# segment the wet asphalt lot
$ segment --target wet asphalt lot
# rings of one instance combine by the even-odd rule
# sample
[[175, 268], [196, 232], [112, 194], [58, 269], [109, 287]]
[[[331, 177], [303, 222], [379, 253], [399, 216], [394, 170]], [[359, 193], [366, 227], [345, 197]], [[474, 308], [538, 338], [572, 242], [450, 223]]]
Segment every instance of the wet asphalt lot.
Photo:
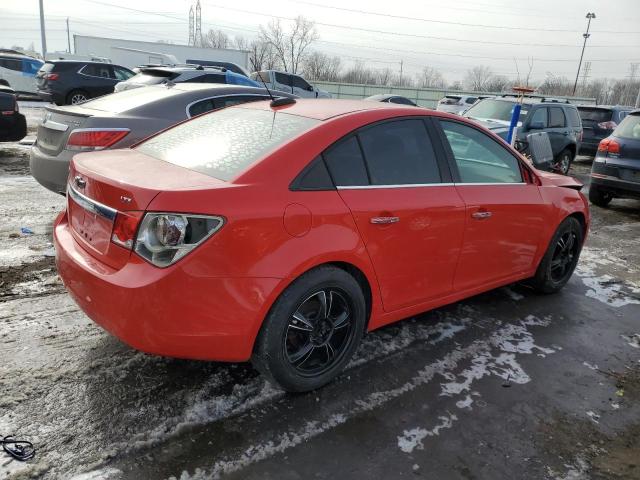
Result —
[[[0, 454], [0, 479], [211, 479], [365, 479], [421, 478], [438, 479], [640, 479], [640, 201], [614, 201], [610, 209], [592, 208], [593, 226], [576, 273], [566, 288], [555, 296], [539, 296], [520, 284], [500, 289], [418, 316], [369, 334], [351, 365], [337, 381], [319, 391], [301, 395], [287, 395], [266, 383], [249, 365], [199, 362], [155, 357], [133, 351], [89, 321], [68, 297], [57, 277], [50, 244], [51, 224], [65, 199], [41, 188], [28, 175], [28, 146], [0, 144], [0, 315], [0, 435], [14, 434], [33, 441], [39, 450], [34, 460], [20, 464]], [[573, 167], [573, 174], [586, 181], [590, 164], [581, 160]], [[21, 226], [33, 230], [33, 235], [21, 234]]]

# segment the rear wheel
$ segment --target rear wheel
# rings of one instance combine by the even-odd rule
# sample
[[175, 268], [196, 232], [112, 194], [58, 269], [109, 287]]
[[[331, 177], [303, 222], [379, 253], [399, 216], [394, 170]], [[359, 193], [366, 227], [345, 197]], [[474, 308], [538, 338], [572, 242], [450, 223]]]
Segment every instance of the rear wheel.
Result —
[[90, 98], [88, 93], [82, 90], [74, 90], [67, 95], [67, 104], [73, 105], [81, 103], [86, 101]]
[[531, 286], [541, 293], [554, 293], [560, 290], [569, 280], [578, 262], [583, 240], [583, 229], [579, 221], [573, 217], [568, 217], [559, 225], [537, 270], [535, 275], [530, 281]]
[[573, 155], [571, 151], [565, 148], [556, 158], [556, 167], [557, 171], [558, 171], [564, 175], [567, 175], [570, 169], [571, 164], [573, 160]]
[[604, 208], [608, 206], [612, 199], [612, 195], [608, 192], [601, 190], [598, 186], [594, 185], [590, 185], [589, 190], [589, 199], [591, 203], [597, 206]]
[[291, 284], [276, 301], [265, 321], [256, 341], [252, 362], [257, 369], [275, 383], [290, 392], [303, 392], [318, 388], [329, 382], [340, 373], [355, 351], [364, 332], [366, 315], [365, 300], [360, 286], [352, 276], [343, 270], [330, 266], [322, 266], [306, 273]]

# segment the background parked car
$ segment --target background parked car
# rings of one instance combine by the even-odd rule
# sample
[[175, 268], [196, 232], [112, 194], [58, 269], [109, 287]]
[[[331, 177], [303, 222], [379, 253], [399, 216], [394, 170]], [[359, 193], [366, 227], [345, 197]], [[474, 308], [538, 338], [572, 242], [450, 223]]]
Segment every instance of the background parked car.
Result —
[[592, 167], [589, 191], [589, 200], [597, 206], [606, 207], [613, 198], [640, 198], [640, 109], [627, 114], [611, 135], [600, 142]]
[[633, 110], [633, 107], [619, 106], [600, 106], [586, 105], [577, 107], [580, 115], [583, 127], [583, 139], [581, 145], [580, 152], [583, 154], [595, 155], [600, 141], [609, 136], [625, 117], [628, 114]]
[[37, 73], [36, 78], [39, 96], [45, 101], [49, 101], [58, 105], [77, 104], [92, 98], [112, 93], [116, 84], [133, 76], [134, 72], [122, 66], [107, 63], [69, 60], [46, 61]]
[[447, 95], [439, 101], [436, 110], [446, 112], [448, 113], [461, 114], [479, 100], [481, 99], [488, 98], [488, 96], [479, 96], [457, 95], [451, 94], [453, 95]]
[[332, 98], [329, 93], [314, 86], [305, 80], [302, 76], [294, 74], [272, 70], [264, 70], [266, 71], [255, 72], [251, 74], [251, 78], [261, 84], [265, 83], [269, 89], [290, 93], [302, 98]]
[[26, 120], [24, 115], [20, 114], [15, 91], [9, 87], [0, 84], [0, 142], [11, 141], [18, 141], [25, 137], [27, 132]]
[[0, 85], [5, 85], [20, 93], [36, 93], [37, 90], [35, 77], [39, 69], [43, 64], [41, 60], [10, 50], [0, 50]]
[[[544, 131], [548, 133], [554, 158], [554, 162], [551, 169], [567, 174], [573, 161], [579, 150], [582, 136], [582, 126], [576, 106], [569, 103], [565, 100], [553, 99], [541, 97], [526, 97], [523, 102], [519, 120], [515, 147], [524, 154], [528, 154], [527, 134]], [[517, 97], [512, 95], [506, 95], [498, 97], [482, 99], [465, 112], [464, 116], [480, 123], [506, 140], [514, 104], [518, 101]]]
[[370, 101], [375, 101], [379, 102], [399, 104], [405, 105], [418, 106], [413, 101], [405, 97], [391, 94], [380, 94], [376, 95], [370, 96], [363, 100]]
[[[74, 154], [85, 151], [127, 147], [155, 133], [183, 120], [215, 109], [246, 102], [270, 98], [265, 89], [241, 86], [184, 83], [176, 85], [158, 85], [120, 92], [86, 102], [81, 105], [65, 107], [47, 107], [43, 122], [39, 125], [37, 138], [30, 155], [30, 166], [32, 174], [37, 181], [49, 190], [63, 194], [66, 190], [69, 162]], [[279, 92], [280, 97], [294, 97]]]
[[219, 67], [224, 68], [238, 74], [243, 75], [246, 77], [250, 77], [250, 74], [244, 69], [235, 63], [222, 61], [200, 60], [194, 60], [186, 59], [187, 64], [207, 66], [215, 66]]
[[245, 75], [236, 73], [223, 67], [194, 65], [181, 65], [179, 66], [153, 66], [140, 68], [137, 74], [125, 81], [118, 83], [115, 88], [115, 92], [152, 85], [167, 83], [211, 83], [237, 85], [241, 85], [253, 87], [263, 87], [262, 85], [252, 80]]

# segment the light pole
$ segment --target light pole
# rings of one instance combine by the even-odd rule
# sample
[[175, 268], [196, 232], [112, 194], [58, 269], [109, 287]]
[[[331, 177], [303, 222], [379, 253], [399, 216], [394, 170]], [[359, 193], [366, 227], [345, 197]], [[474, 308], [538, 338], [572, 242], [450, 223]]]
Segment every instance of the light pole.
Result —
[[583, 58], [587, 40], [590, 36], [589, 29], [591, 20], [596, 18], [595, 13], [587, 13], [586, 17], [588, 20], [587, 31], [583, 34], [584, 40], [577, 73], [573, 89], [572, 95], [575, 95], [580, 71]]
[[40, 16], [41, 39], [42, 45], [42, 50], [43, 60], [45, 59], [47, 51], [46, 41], [45, 26], [44, 13], [43, 0], [39, 0]]

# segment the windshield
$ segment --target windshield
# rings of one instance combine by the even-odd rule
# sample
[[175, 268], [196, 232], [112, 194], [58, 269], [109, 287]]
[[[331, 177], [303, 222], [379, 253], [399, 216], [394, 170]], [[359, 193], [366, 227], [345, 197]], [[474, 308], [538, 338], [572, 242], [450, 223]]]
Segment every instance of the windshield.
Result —
[[640, 115], [628, 115], [613, 132], [614, 136], [625, 139], [640, 140]]
[[223, 180], [228, 181], [237, 176], [267, 152], [315, 125], [319, 123], [319, 120], [277, 112], [261, 110], [237, 108], [229, 108], [200, 116], [176, 126], [152, 138], [138, 146], [137, 150], [155, 158]]
[[[464, 113], [464, 116], [470, 118], [484, 120], [496, 120], [506, 122], [510, 122], [515, 102], [509, 101], [490, 99], [484, 99], [475, 104]], [[521, 113], [519, 117], [519, 122], [523, 122], [528, 112], [529, 105], [522, 105]]]

